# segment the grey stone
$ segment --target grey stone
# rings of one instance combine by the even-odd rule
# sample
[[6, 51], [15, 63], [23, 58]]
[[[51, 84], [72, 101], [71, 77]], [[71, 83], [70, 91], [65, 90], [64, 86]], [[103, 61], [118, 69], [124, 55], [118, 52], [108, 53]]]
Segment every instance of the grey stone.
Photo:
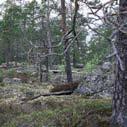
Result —
[[92, 90], [90, 88], [86, 87], [83, 85], [84, 86], [80, 86], [74, 91], [77, 93], [84, 94], [88, 94], [92, 93]]
[[82, 94], [83, 93], [91, 92], [92, 91], [96, 92], [97, 91], [102, 91], [100, 90], [105, 89], [104, 91], [97, 93], [93, 95], [92, 94], [93, 98], [109, 98], [111, 97], [113, 92], [111, 91], [113, 91], [112, 86], [114, 82], [114, 77], [115, 77], [113, 73], [112, 67], [112, 63], [108, 62], [104, 62], [103, 65], [99, 65], [92, 71], [84, 76], [84, 78], [82, 82], [83, 82], [83, 86], [85, 87], [78, 88], [78, 92]]
[[7, 77], [3, 79], [3, 83], [8, 84], [9, 84], [13, 81], [12, 80], [11, 78], [7, 78]]
[[31, 76], [37, 76], [39, 74], [36, 72], [32, 72]]
[[104, 62], [102, 66], [103, 71], [104, 70], [108, 70], [107, 71], [111, 69], [112, 65], [111, 62]]
[[21, 79], [17, 78], [4, 78], [3, 81], [3, 83], [8, 84], [18, 84], [22, 83]]
[[14, 84], [18, 84], [22, 83], [21, 79], [19, 78], [13, 78], [11, 83]]

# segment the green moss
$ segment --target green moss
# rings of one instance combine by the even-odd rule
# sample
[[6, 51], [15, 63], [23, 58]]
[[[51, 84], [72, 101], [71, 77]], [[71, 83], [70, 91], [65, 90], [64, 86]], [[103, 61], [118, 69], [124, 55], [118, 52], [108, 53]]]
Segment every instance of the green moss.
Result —
[[4, 87], [5, 85], [5, 83], [1, 82], [0, 83], [0, 87]]

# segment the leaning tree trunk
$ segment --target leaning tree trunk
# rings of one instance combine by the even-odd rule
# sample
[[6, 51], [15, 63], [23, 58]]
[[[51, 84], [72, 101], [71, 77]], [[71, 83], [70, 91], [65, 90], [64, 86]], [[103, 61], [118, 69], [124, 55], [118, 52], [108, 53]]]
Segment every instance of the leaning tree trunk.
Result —
[[[65, 54], [65, 59], [66, 65], [65, 69], [67, 76], [67, 80], [68, 82], [72, 82], [72, 74], [70, 60], [70, 56], [69, 49], [68, 49]], [[62, 25], [63, 35], [65, 35], [67, 31], [66, 20], [66, 13], [65, 0], [61, 0], [61, 7], [62, 21]], [[68, 41], [65, 37], [64, 42], [64, 46], [66, 50], [68, 43]]]
[[73, 67], [76, 67], [77, 62], [78, 64], [79, 58], [79, 42], [77, 37], [75, 36], [77, 36], [75, 28], [76, 26], [76, 22], [78, 10], [79, 9], [78, 0], [75, 0], [75, 6], [74, 15], [72, 21], [72, 29], [74, 37], [76, 37], [75, 42], [77, 42], [73, 44]]
[[120, 0], [119, 7], [119, 15], [118, 20], [120, 25], [123, 26], [119, 32], [118, 33], [116, 42], [116, 46], [118, 54], [120, 58], [119, 61], [117, 58], [116, 67], [116, 77], [114, 86], [113, 103], [112, 121], [112, 122], [115, 126], [113, 127], [116, 127], [117, 124], [121, 126], [122, 127], [127, 127], [127, 11], [126, 13], [122, 13], [125, 12], [127, 9], [127, 0]]

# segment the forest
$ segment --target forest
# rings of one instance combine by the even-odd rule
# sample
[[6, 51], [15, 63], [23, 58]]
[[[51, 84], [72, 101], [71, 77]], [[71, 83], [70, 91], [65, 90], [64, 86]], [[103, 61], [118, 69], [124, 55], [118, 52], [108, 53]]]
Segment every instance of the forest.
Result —
[[127, 0], [1, 0], [0, 3], [0, 127], [127, 127]]

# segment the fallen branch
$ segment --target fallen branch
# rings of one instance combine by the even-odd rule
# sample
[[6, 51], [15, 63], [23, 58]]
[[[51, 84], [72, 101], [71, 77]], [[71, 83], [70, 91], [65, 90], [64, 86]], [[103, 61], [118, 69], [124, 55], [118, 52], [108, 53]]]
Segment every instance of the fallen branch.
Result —
[[[67, 90], [67, 91], [53, 92], [48, 93], [44, 94], [40, 94], [36, 96], [29, 98], [25, 97], [27, 98], [25, 98], [20, 99], [24, 102], [27, 102], [38, 98], [44, 96], [42, 97], [53, 96], [59, 96], [66, 95], [70, 95], [75, 91], [73, 90]], [[99, 93], [104, 92], [102, 91], [109, 89], [107, 88], [103, 88], [105, 89], [101, 89], [97, 91], [91, 92], [93, 93], [86, 93], [85, 96], [92, 96]], [[111, 85], [111, 87], [112, 87], [112, 86]]]
[[71, 90], [66, 91], [54, 92], [44, 94], [40, 94], [31, 98], [26, 98], [28, 97], [25, 98], [20, 99], [25, 102], [36, 99], [43, 96], [45, 97], [48, 96], [56, 96], [65, 95], [69, 95], [73, 93], [73, 91]]

